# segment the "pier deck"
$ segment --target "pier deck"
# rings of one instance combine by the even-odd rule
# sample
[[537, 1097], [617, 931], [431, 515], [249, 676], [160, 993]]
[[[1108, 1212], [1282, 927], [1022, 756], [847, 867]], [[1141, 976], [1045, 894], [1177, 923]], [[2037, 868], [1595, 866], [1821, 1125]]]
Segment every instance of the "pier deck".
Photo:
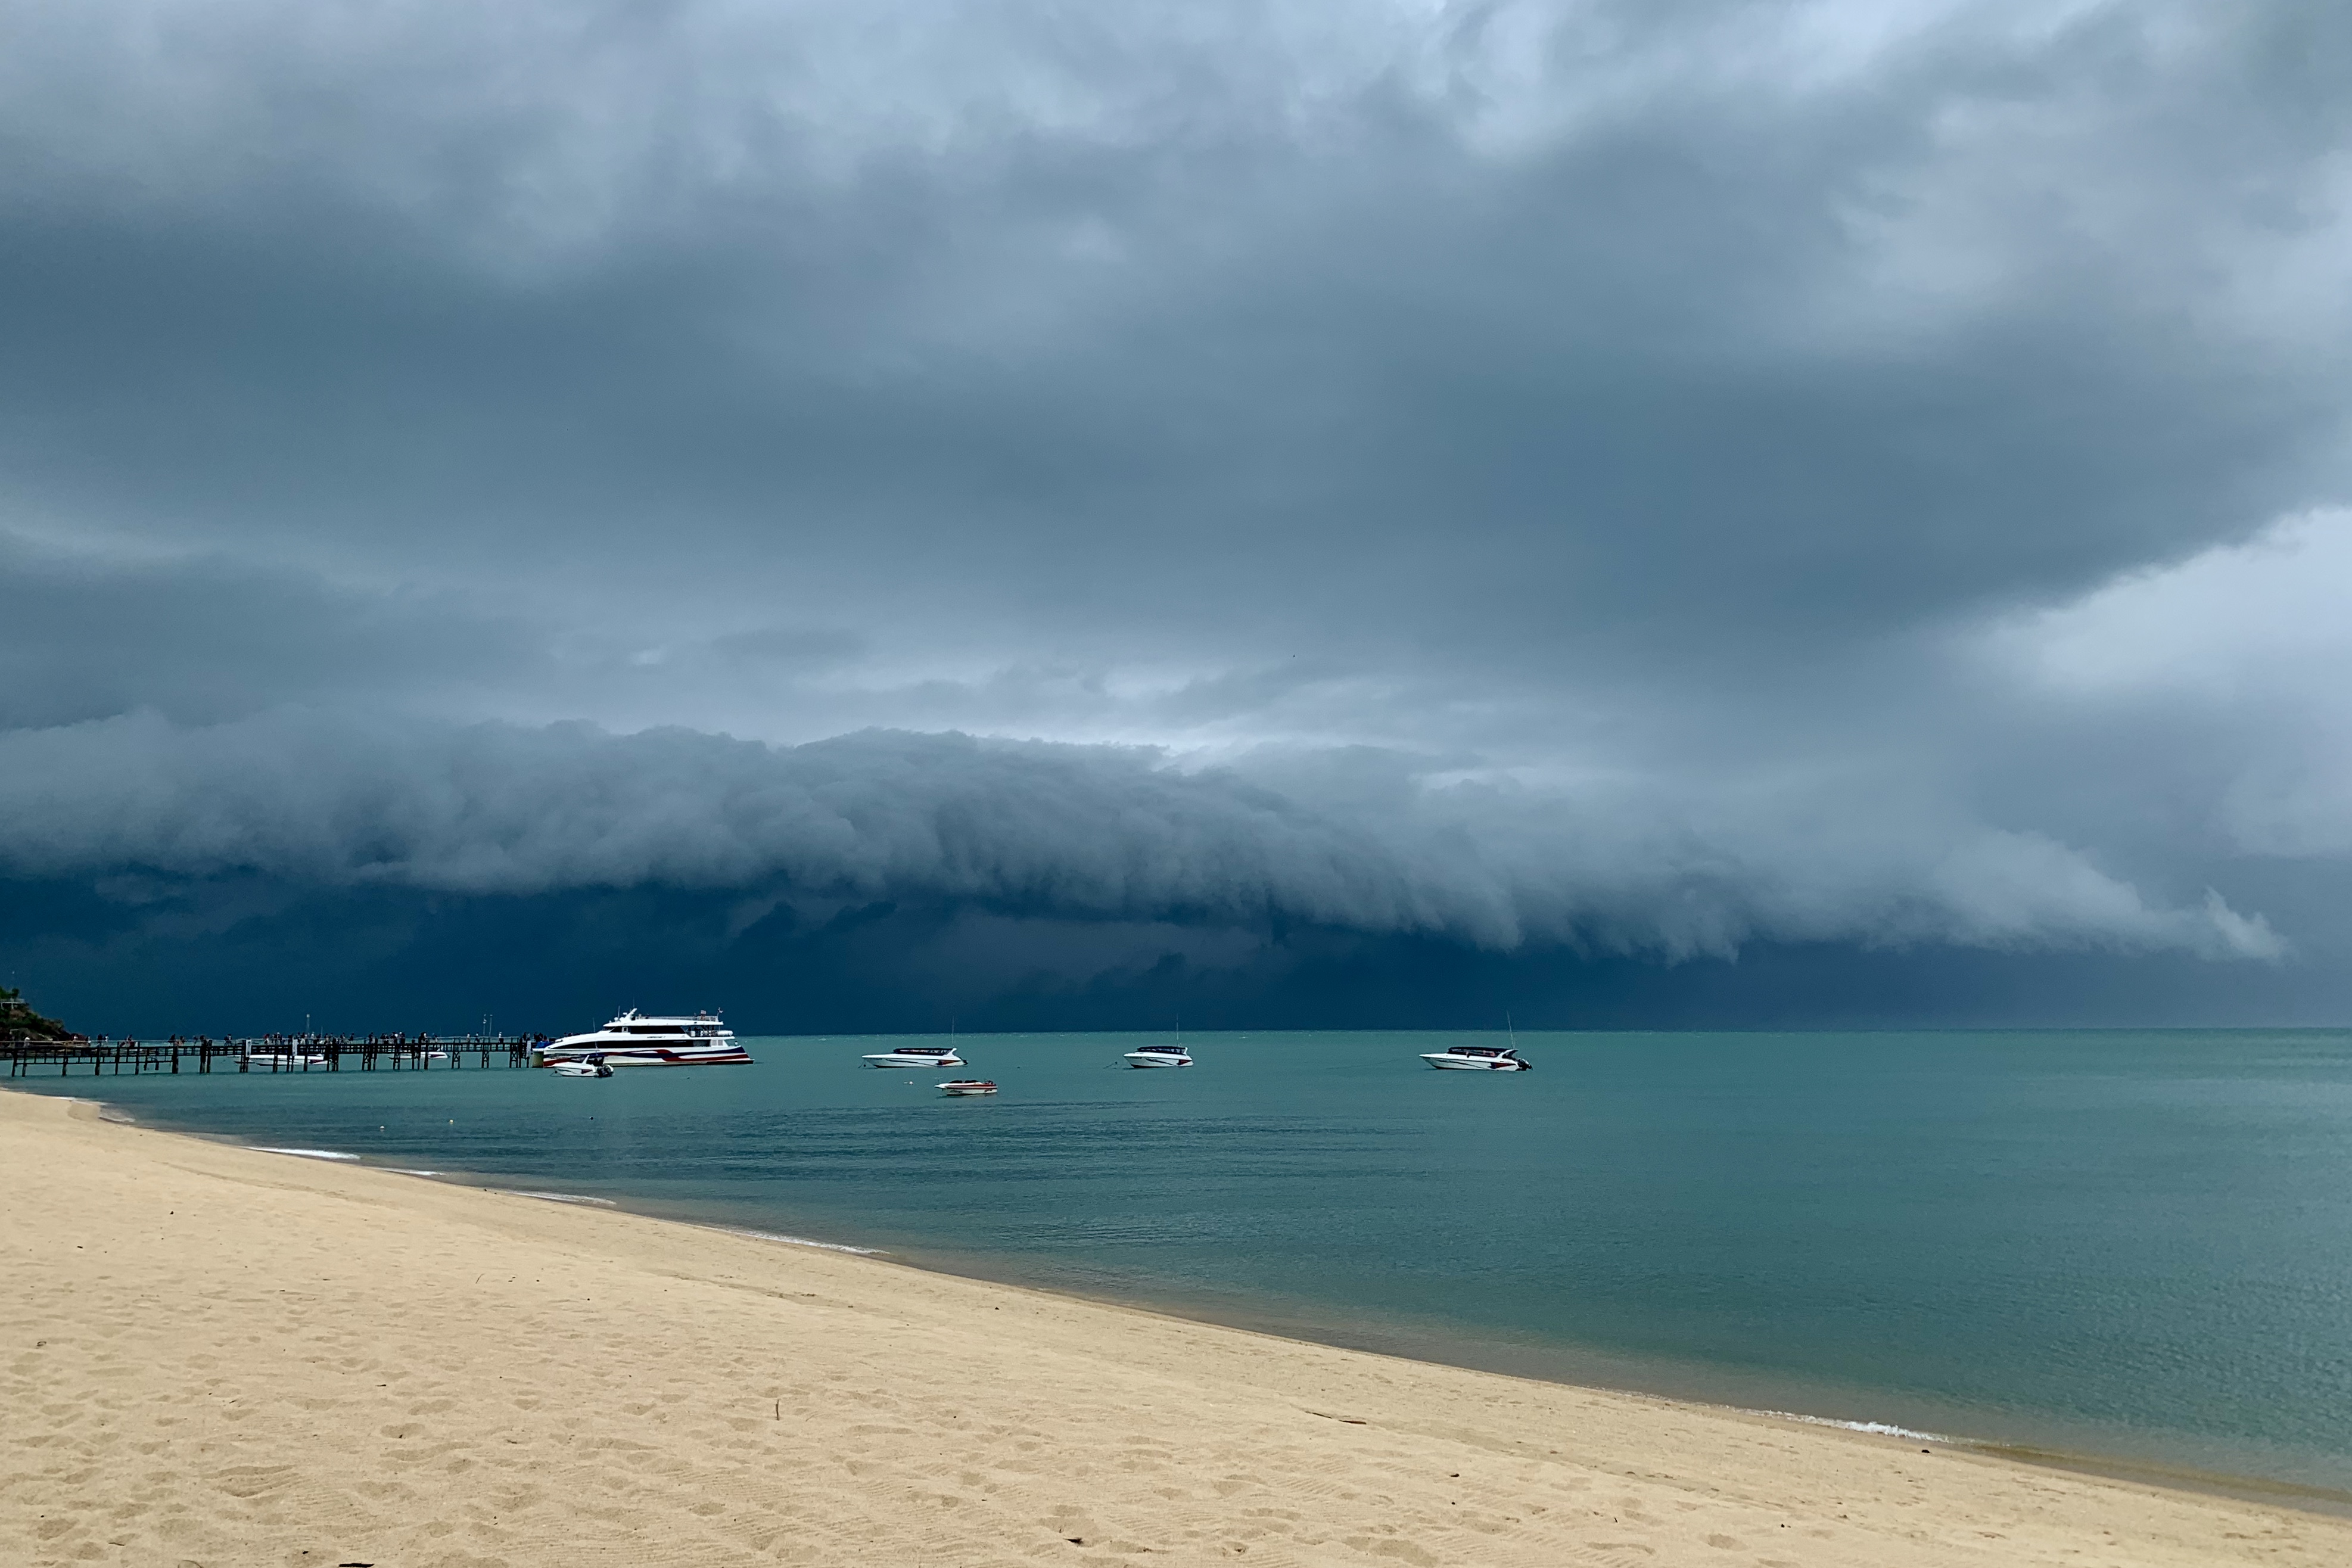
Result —
[[343, 1070], [347, 1065], [362, 1071], [529, 1066], [529, 1048], [541, 1036], [437, 1037], [421, 1036], [370, 1037], [316, 1037], [100, 1041], [18, 1040], [0, 1042], [8, 1078], [46, 1075], [52, 1069], [59, 1076], [230, 1071], [271, 1073]]

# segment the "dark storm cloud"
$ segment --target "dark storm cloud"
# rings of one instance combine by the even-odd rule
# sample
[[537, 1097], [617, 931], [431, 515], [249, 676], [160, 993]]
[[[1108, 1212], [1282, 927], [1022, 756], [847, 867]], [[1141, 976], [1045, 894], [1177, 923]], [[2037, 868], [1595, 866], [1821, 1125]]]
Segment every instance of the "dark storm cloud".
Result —
[[[13, 765], [0, 856], [21, 875], [240, 876], [503, 896], [625, 885], [997, 901], [1055, 920], [1255, 921], [1270, 903], [1332, 929], [1678, 955], [1774, 941], [2279, 952], [2240, 890], [2288, 834], [2265, 802], [2329, 800], [2334, 763], [2238, 714], [2054, 685], [2027, 625], [2344, 493], [2346, 18], [2322, 5], [1553, 4], [1150, 7], [645, 5], [336, 7], [190, 3], [0, 8], [0, 518], [9, 695]], [[1030, 751], [901, 737], [814, 748], [540, 727], [568, 718], [803, 742], [875, 724], [1177, 747]]]
[[[2010, 596], [2062, 593], [2308, 500], [2341, 416], [2328, 364], [2231, 312], [2210, 275], [2265, 285], [2343, 129], [2295, 62], [2341, 43], [2313, 25], [2088, 9], [2037, 27], [1995, 7], [1928, 7], [1873, 52], [1838, 36], [1864, 20], [1815, 7], [1780, 36], [1729, 7], [1500, 7], [1340, 40], [1370, 7], [1299, 8], [1286, 28], [1218, 12], [1180, 29], [1116, 11], [1080, 24], [1017, 5], [961, 12], [920, 45], [833, 12], [530, 8], [486, 38], [462, 12], [419, 6], [272, 34], [273, 6], [176, 15], [178, 52], [131, 72], [96, 19], [41, 28], [66, 79], [28, 91], [14, 129], [32, 177], [13, 247], [13, 401], [43, 438], [19, 474], [130, 515], [411, 565], [418, 551], [547, 572], [569, 593], [660, 528], [674, 586], [721, 567], [765, 590], [960, 602], [990, 617], [1045, 607], [1086, 644], [1130, 621], [1144, 585], [1238, 636], [1276, 607], [1373, 662], [1396, 658], [1392, 636], [1354, 637], [1343, 605], [1415, 611], [1421, 656], [1496, 658], [1495, 608], [1514, 611], [1516, 639], [1654, 658], [1656, 623], [1810, 642]], [[108, 89], [151, 93], [127, 124], [91, 124]], [[1135, 633], [1161, 647], [1184, 639], [1156, 616]]]
[[1602, 789], [1538, 795], [1426, 781], [1427, 763], [1372, 751], [1250, 758], [1233, 767], [1187, 773], [1144, 751], [874, 731], [789, 749], [677, 731], [615, 737], [584, 727], [356, 725], [283, 713], [194, 731], [140, 717], [0, 736], [0, 813], [13, 826], [0, 868], [33, 879], [129, 870], [184, 879], [255, 875], [295, 886], [390, 884], [472, 896], [643, 885], [856, 902], [899, 898], [969, 902], [1030, 916], [1256, 926], [1280, 919], [1361, 932], [1429, 934], [1500, 949], [1537, 941], [1675, 957], [1731, 952], [1750, 938], [2188, 948], [2219, 956], [2274, 955], [2276, 938], [2210, 896], [2198, 910], [2163, 910], [2054, 842], [1960, 825], [1889, 817], [1822, 840], [1771, 803], [1656, 803]]
[[0, 620], [0, 664], [11, 678], [0, 689], [0, 730], [56, 726], [140, 710], [197, 724], [240, 717], [281, 702], [308, 700], [398, 705], [428, 689], [444, 704], [461, 692], [471, 672], [494, 660], [513, 668], [538, 653], [509, 626], [446, 595], [334, 588], [305, 574], [262, 569], [224, 559], [121, 561], [38, 550], [0, 533], [0, 581], [9, 595]]

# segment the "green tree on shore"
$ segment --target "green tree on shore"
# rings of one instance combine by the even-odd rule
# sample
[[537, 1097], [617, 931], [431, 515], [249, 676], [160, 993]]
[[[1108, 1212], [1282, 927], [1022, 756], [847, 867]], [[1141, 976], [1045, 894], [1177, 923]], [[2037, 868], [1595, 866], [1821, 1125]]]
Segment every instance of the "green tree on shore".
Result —
[[21, 991], [16, 988], [0, 986], [0, 1037], [16, 1040], [58, 1041], [80, 1038], [56, 1020], [39, 1014], [23, 1000]]

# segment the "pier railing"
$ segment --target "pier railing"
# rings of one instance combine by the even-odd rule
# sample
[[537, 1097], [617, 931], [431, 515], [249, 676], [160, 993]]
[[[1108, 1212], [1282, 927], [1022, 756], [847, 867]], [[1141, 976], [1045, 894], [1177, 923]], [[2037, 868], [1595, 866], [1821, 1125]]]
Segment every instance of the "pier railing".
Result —
[[314, 1036], [114, 1041], [0, 1040], [0, 1055], [11, 1078], [56, 1072], [59, 1076], [231, 1071], [254, 1072], [365, 1071], [529, 1066], [530, 1048], [543, 1036], [434, 1037], [421, 1036], [360, 1037]]

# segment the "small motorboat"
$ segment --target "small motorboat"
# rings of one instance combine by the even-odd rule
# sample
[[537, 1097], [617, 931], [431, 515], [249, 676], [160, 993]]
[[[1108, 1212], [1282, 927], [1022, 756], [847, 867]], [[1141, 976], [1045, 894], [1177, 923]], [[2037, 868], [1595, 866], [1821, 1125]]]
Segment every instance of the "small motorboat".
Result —
[[1132, 1068], [1189, 1068], [1194, 1064], [1192, 1058], [1181, 1044], [1145, 1046], [1125, 1054], [1123, 1058]]
[[1420, 1055], [1433, 1068], [1451, 1070], [1514, 1071], [1531, 1070], [1533, 1064], [1520, 1058], [1515, 1048], [1470, 1046], [1461, 1046]]
[[967, 1065], [952, 1047], [904, 1047], [887, 1051], [865, 1055], [862, 1058], [868, 1066], [882, 1068], [954, 1067]]
[[551, 1070], [557, 1075], [568, 1078], [597, 1079], [613, 1077], [614, 1069], [601, 1053], [574, 1059], [559, 1059], [551, 1064]]
[[995, 1095], [999, 1090], [993, 1080], [979, 1079], [954, 1079], [940, 1083], [937, 1087], [948, 1097], [961, 1097]]

